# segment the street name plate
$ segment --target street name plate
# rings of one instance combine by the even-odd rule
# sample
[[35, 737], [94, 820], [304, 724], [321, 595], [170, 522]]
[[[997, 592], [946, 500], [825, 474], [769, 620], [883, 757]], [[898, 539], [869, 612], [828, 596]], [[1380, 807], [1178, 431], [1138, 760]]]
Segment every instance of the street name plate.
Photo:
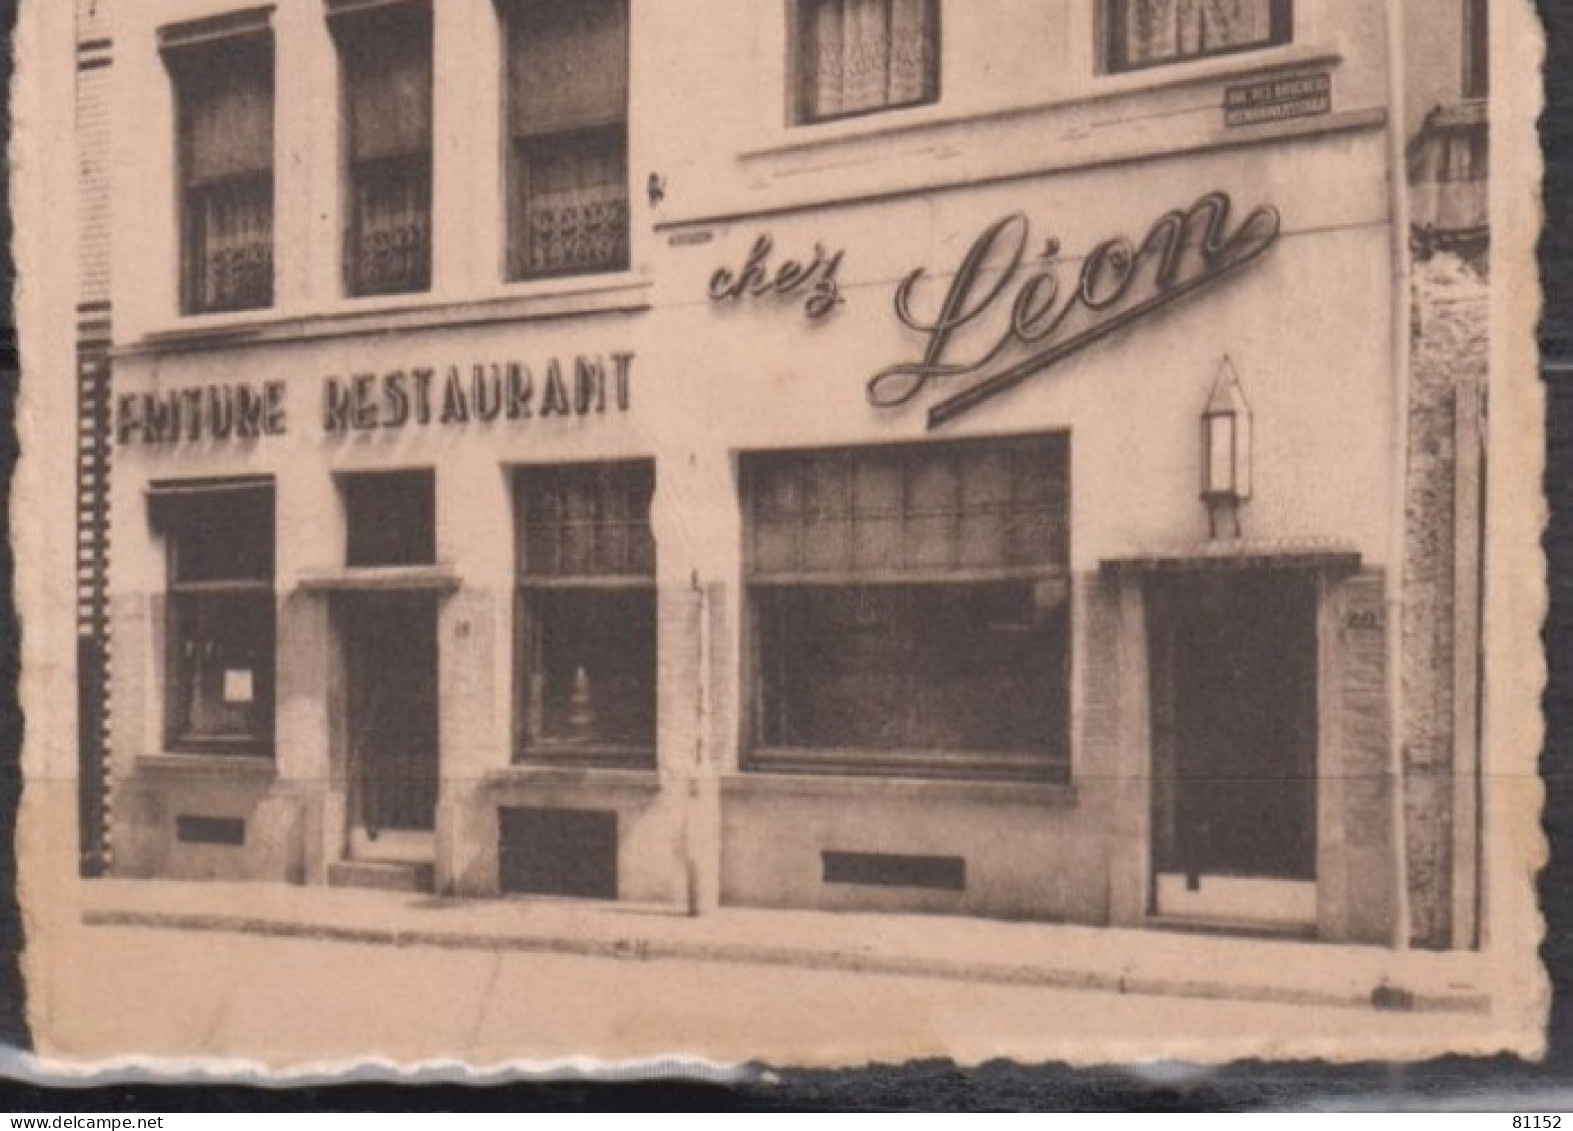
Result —
[[1326, 71], [1274, 77], [1227, 87], [1225, 94], [1225, 123], [1228, 129], [1325, 114], [1331, 110], [1331, 75]]

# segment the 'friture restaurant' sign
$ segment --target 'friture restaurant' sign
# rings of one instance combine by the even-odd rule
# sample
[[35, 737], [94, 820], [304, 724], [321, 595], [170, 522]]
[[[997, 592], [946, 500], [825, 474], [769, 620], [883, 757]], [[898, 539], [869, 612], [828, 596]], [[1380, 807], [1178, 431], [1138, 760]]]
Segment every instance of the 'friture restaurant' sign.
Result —
[[[631, 406], [633, 352], [619, 352], [608, 355], [579, 355], [566, 364], [555, 358], [537, 372], [518, 362], [423, 367], [325, 377], [321, 387], [321, 425], [326, 434], [505, 421], [595, 416], [628, 412]], [[254, 384], [245, 382], [122, 395], [116, 401], [118, 443], [168, 444], [186, 442], [245, 440], [285, 434], [289, 425], [286, 381], [271, 380]]]

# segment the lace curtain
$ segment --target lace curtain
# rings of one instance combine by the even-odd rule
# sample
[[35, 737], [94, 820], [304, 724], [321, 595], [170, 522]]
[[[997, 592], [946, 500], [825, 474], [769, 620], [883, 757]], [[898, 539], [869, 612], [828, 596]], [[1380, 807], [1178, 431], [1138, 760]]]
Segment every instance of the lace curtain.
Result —
[[1272, 41], [1272, 0], [1125, 0], [1123, 36], [1125, 63], [1133, 66], [1204, 55]]
[[934, 29], [931, 0], [815, 0], [804, 30], [806, 74], [805, 107], [809, 119], [827, 118], [919, 102], [933, 95]]
[[193, 312], [265, 307], [271, 300], [273, 264], [273, 116], [271, 44], [232, 46], [182, 63], [180, 81], [186, 235], [184, 307]]

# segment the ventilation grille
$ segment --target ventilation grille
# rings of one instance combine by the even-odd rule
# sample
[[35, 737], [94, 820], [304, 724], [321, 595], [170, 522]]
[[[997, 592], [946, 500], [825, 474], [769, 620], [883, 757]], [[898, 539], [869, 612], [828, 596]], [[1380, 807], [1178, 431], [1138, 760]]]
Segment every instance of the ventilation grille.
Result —
[[951, 891], [964, 891], [966, 887], [965, 861], [962, 857], [826, 851], [822, 853], [824, 883], [835, 883], [917, 888]]
[[217, 845], [239, 847], [245, 844], [245, 821], [238, 818], [181, 815], [176, 820], [176, 839], [183, 843]]
[[618, 847], [617, 815], [614, 811], [532, 808], [502, 808], [499, 813], [500, 887], [504, 893], [553, 895], [614, 900], [618, 897], [617, 851]]

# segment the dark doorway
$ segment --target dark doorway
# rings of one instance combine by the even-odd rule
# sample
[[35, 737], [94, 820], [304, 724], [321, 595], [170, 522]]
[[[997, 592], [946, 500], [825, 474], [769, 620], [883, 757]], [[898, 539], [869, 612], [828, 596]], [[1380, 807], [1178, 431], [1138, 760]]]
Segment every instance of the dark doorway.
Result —
[[[1309, 883], [1315, 879], [1317, 706], [1316, 579], [1303, 571], [1195, 574], [1155, 581], [1149, 590], [1154, 781], [1154, 860], [1160, 912], [1166, 891], [1196, 893], [1208, 877]], [[1268, 893], [1266, 886], [1236, 887], [1228, 916], [1251, 917], [1251, 903]], [[1190, 906], [1205, 909], [1208, 901], [1192, 898]], [[1306, 887], [1301, 895], [1314, 902], [1314, 890]], [[1186, 904], [1184, 894], [1170, 903]]]
[[345, 656], [347, 748], [351, 829], [373, 843], [386, 832], [430, 832], [434, 829], [439, 776], [437, 597], [428, 593], [349, 594], [342, 603], [340, 620]]

